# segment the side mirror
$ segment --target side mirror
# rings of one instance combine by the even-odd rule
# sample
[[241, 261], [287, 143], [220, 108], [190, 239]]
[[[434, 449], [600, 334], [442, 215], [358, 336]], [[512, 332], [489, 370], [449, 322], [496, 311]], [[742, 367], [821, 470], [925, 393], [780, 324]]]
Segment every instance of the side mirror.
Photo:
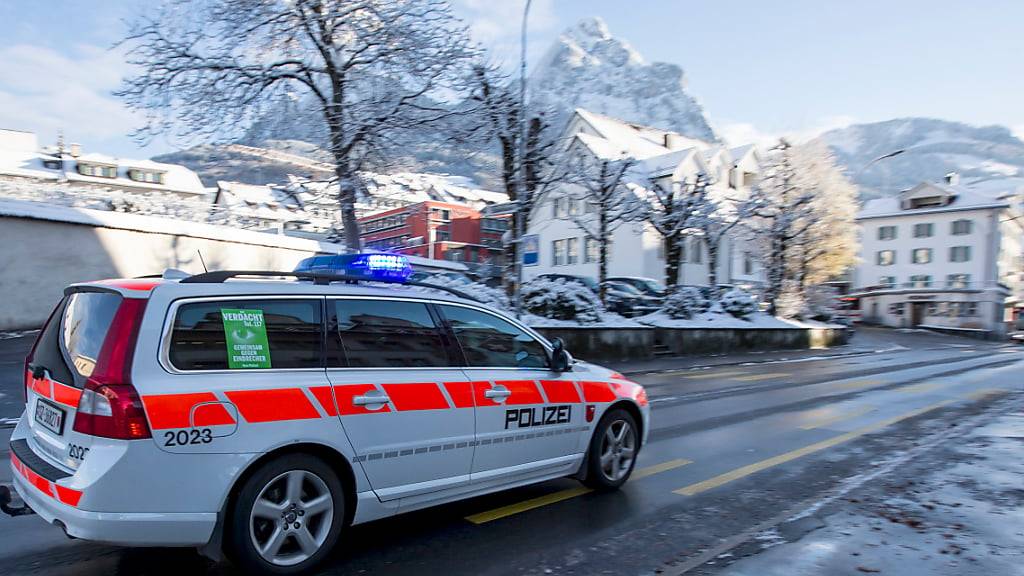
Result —
[[558, 372], [570, 371], [572, 361], [571, 357], [565, 349], [564, 343], [560, 338], [556, 337], [551, 342], [553, 347], [551, 357], [551, 370]]

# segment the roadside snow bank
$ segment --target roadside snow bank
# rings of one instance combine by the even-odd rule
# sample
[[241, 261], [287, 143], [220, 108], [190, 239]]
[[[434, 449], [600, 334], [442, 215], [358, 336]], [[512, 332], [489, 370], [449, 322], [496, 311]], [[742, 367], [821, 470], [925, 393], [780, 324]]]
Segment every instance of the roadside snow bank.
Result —
[[661, 328], [706, 329], [773, 329], [796, 328], [828, 328], [839, 329], [844, 327], [840, 325], [820, 322], [811, 320], [803, 321], [778, 318], [758, 312], [739, 318], [730, 314], [710, 311], [695, 315], [689, 319], [675, 319], [661, 311], [635, 318], [638, 323]]

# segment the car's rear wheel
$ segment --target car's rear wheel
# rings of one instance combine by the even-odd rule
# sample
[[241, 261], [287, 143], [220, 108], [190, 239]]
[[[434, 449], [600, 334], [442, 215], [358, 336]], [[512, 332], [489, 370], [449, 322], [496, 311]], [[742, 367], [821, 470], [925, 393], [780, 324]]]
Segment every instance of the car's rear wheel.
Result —
[[290, 454], [268, 462], [248, 478], [237, 494], [226, 540], [228, 555], [248, 573], [292, 574], [308, 570], [328, 555], [336, 543], [345, 521], [345, 506], [344, 487], [334, 470], [320, 459], [306, 454]]
[[593, 488], [601, 490], [615, 490], [627, 481], [632, 472], [639, 449], [639, 430], [635, 420], [629, 412], [619, 407], [606, 413], [599, 423], [591, 440], [587, 460], [588, 468], [584, 483]]

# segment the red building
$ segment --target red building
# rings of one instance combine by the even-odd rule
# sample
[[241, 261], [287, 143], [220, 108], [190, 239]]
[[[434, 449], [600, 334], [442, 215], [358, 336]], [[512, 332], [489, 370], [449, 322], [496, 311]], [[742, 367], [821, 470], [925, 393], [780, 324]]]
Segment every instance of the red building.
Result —
[[481, 267], [473, 265], [502, 265], [502, 236], [508, 227], [509, 217], [483, 217], [479, 211], [464, 205], [432, 201], [419, 203], [374, 214], [359, 219], [363, 247], [435, 259], [467, 263], [473, 271]]

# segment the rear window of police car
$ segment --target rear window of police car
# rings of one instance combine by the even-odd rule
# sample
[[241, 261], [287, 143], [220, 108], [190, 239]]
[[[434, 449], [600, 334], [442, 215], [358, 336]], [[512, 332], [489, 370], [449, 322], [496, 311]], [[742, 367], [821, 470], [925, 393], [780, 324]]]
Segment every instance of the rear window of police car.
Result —
[[321, 301], [296, 299], [262, 300], [239, 299], [210, 301], [183, 304], [177, 309], [172, 330], [169, 352], [170, 363], [178, 370], [229, 370], [228, 347], [222, 310], [261, 311], [264, 320], [270, 368], [275, 369], [317, 368], [323, 367]]

